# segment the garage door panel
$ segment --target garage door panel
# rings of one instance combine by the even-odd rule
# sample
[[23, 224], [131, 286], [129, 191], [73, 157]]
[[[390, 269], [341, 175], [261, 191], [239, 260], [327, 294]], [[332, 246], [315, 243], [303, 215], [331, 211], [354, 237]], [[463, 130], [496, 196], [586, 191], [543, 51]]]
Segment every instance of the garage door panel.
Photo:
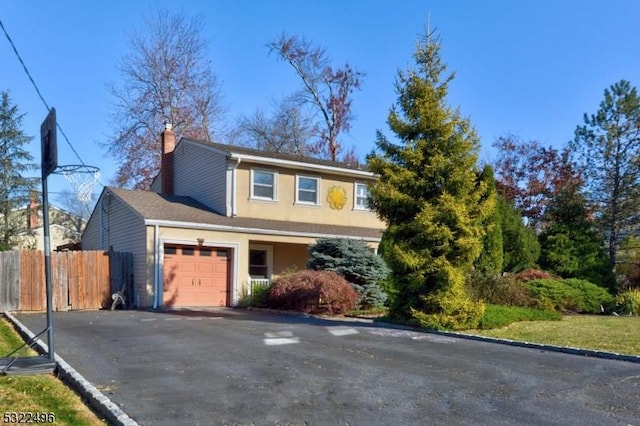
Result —
[[229, 286], [230, 281], [229, 276], [230, 269], [229, 254], [228, 249], [188, 247], [167, 250], [172, 254], [164, 256], [164, 288], [163, 301], [166, 306], [228, 306], [230, 293]]

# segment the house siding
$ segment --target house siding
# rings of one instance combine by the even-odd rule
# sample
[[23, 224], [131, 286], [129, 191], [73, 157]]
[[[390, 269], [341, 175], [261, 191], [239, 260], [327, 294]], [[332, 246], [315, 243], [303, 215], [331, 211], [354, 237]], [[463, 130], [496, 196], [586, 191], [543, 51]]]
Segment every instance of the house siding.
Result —
[[226, 156], [200, 145], [183, 140], [177, 147], [174, 153], [175, 168], [174, 173], [178, 178], [174, 180], [175, 195], [189, 196], [204, 204], [218, 213], [226, 215], [227, 205], [227, 172], [227, 163]]
[[105, 190], [99, 200], [94, 213], [83, 236], [81, 245], [83, 250], [110, 250], [133, 253], [134, 291], [134, 305], [148, 306], [150, 301], [146, 299], [148, 294], [147, 287], [146, 233], [143, 218], [135, 212], [118, 198]]
[[[354, 177], [334, 175], [315, 171], [294, 170], [281, 167], [268, 167], [246, 163], [241, 163], [237, 172], [237, 216], [242, 217], [254, 217], [277, 220], [336, 225], [384, 229], [385, 225], [372, 211], [354, 209], [354, 203], [355, 183], [368, 182], [362, 176]], [[251, 168], [257, 170], [267, 170], [275, 172], [277, 176], [276, 191], [276, 201], [251, 199]], [[318, 205], [307, 205], [296, 202], [296, 176], [319, 178]], [[334, 187], [342, 188], [346, 196], [346, 203], [339, 209], [331, 208], [327, 199], [328, 192]]]

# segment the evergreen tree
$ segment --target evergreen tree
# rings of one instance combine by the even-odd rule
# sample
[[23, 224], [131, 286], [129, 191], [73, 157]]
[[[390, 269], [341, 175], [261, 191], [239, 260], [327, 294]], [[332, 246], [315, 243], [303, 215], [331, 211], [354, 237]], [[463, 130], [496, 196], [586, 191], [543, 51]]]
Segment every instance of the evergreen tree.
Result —
[[405, 72], [399, 71], [396, 82], [397, 102], [391, 109], [388, 120], [391, 129], [400, 141], [400, 145], [393, 144], [378, 130], [376, 144], [377, 150], [368, 157], [369, 168], [380, 177], [371, 190], [371, 204], [376, 213], [389, 225], [384, 233], [385, 259], [392, 272], [392, 284], [395, 288], [391, 309], [391, 315], [417, 322], [423, 326], [433, 328], [461, 329], [476, 326], [484, 310], [484, 306], [472, 301], [466, 293], [464, 285], [465, 277], [482, 250], [483, 222], [492, 209], [494, 198], [487, 195], [486, 184], [478, 181], [476, 165], [479, 140], [468, 119], [462, 117], [459, 111], [448, 106], [446, 100], [449, 84], [455, 75], [446, 73], [446, 65], [441, 61], [439, 40], [429, 33], [417, 46], [414, 55], [416, 67]]
[[318, 239], [316, 244], [310, 247], [309, 252], [310, 256], [307, 266], [314, 270], [326, 270], [336, 272], [345, 278], [359, 294], [358, 306], [362, 309], [377, 307], [382, 307], [387, 297], [380, 284], [387, 276], [389, 271], [382, 258], [373, 253], [364, 241], [336, 238], [334, 239]]
[[21, 128], [24, 114], [20, 114], [18, 107], [12, 104], [8, 91], [3, 91], [0, 95], [0, 222], [0, 248], [4, 250], [12, 249], [15, 245], [14, 237], [19, 232], [25, 229], [26, 218], [18, 213], [28, 204], [30, 192], [34, 187], [34, 182], [25, 177], [24, 173], [34, 168], [33, 158], [24, 147], [32, 138], [26, 135]]
[[558, 193], [549, 206], [545, 217], [546, 227], [539, 237], [541, 247], [540, 266], [549, 271], [566, 278], [580, 278], [611, 289], [615, 289], [615, 278], [603, 245], [604, 240], [595, 228], [585, 205], [584, 197], [574, 188], [567, 188], [565, 191]]
[[503, 247], [503, 270], [506, 272], [518, 272], [524, 269], [534, 267], [540, 254], [540, 247], [534, 230], [526, 226], [519, 211], [500, 194], [497, 198], [498, 209], [500, 212]]
[[584, 116], [585, 125], [577, 127], [572, 145], [576, 161], [579, 165], [585, 181], [585, 193], [588, 203], [593, 209], [601, 231], [606, 236], [608, 253], [611, 266], [615, 268], [617, 251], [622, 241], [621, 236], [637, 227], [640, 223], [640, 135], [640, 98], [636, 89], [627, 81], [621, 80], [605, 90], [604, 97], [596, 114]]
[[[479, 257], [475, 263], [475, 270], [482, 275], [489, 276], [494, 276], [503, 272], [504, 256], [502, 229], [502, 221], [501, 212], [497, 202], [483, 225], [485, 229], [485, 235], [483, 239], [483, 249]], [[480, 175], [479, 179], [487, 188], [487, 197], [496, 197], [497, 193], [496, 184], [493, 169], [490, 165], [486, 165]]]

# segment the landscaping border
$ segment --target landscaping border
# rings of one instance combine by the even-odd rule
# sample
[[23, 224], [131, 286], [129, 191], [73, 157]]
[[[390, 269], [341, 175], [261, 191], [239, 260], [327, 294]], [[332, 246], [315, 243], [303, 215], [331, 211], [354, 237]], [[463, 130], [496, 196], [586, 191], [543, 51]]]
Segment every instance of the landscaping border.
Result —
[[[138, 426], [137, 422], [131, 418], [113, 402], [72, 367], [59, 355], [55, 354], [55, 359], [57, 363], [56, 372], [61, 381], [76, 391], [86, 402], [93, 410], [105, 419], [111, 424], [119, 426]], [[36, 337], [33, 333], [9, 312], [5, 311], [3, 314], [13, 325], [16, 330], [25, 341]], [[34, 343], [34, 347], [41, 355], [48, 354], [48, 346], [38, 338]]]

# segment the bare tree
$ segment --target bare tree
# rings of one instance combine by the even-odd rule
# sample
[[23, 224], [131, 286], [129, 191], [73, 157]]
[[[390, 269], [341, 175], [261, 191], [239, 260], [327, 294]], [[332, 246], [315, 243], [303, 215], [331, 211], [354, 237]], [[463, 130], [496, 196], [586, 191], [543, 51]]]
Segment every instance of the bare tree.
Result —
[[570, 160], [570, 150], [566, 147], [560, 150], [550, 146], [546, 147], [536, 140], [524, 141], [519, 136], [508, 134], [498, 138], [492, 145], [500, 155], [493, 164], [496, 174], [498, 190], [527, 220], [527, 224], [532, 228], [538, 230], [544, 225], [545, 212], [549, 204], [562, 193], [575, 192], [582, 184], [579, 174], [573, 167]]
[[79, 242], [86, 223], [90, 219], [92, 209], [96, 200], [85, 201], [79, 200], [75, 192], [68, 190], [64, 190], [57, 196], [57, 200], [60, 210], [59, 211], [51, 210], [51, 222], [63, 226], [64, 230], [64, 236], [70, 241], [75, 242]]
[[171, 123], [178, 137], [184, 136], [198, 139], [211, 140], [217, 121], [222, 117], [221, 95], [218, 81], [211, 69], [211, 63], [207, 56], [207, 44], [202, 36], [203, 22], [201, 18], [189, 18], [178, 14], [174, 15], [165, 10], [160, 10], [147, 16], [143, 32], [134, 30], [130, 36], [131, 52], [123, 57], [119, 69], [122, 80], [118, 85], [112, 85], [111, 92], [115, 99], [115, 109], [113, 114], [114, 132], [112, 139], [105, 144], [109, 154], [121, 163], [115, 177], [116, 185], [146, 189], [159, 170], [160, 160], [160, 147], [158, 135], [165, 121]]
[[330, 64], [330, 60], [324, 48], [315, 46], [304, 38], [284, 34], [277, 40], [269, 43], [270, 52], [275, 52], [280, 59], [290, 64], [302, 81], [303, 89], [295, 96], [300, 106], [310, 106], [321, 118], [312, 126], [312, 135], [316, 138], [316, 142], [310, 145], [311, 153], [331, 160], [336, 161], [342, 148], [338, 138], [343, 132], [348, 132], [353, 118], [351, 110], [352, 95], [353, 91], [360, 88], [361, 81], [365, 74], [352, 68], [348, 63], [341, 68], [334, 69]]
[[308, 154], [307, 142], [311, 131], [309, 121], [304, 115], [299, 107], [289, 99], [285, 99], [274, 106], [274, 112], [269, 116], [261, 109], [256, 110], [251, 116], [241, 117], [238, 127], [243, 141], [249, 145], [262, 150], [303, 156]]

